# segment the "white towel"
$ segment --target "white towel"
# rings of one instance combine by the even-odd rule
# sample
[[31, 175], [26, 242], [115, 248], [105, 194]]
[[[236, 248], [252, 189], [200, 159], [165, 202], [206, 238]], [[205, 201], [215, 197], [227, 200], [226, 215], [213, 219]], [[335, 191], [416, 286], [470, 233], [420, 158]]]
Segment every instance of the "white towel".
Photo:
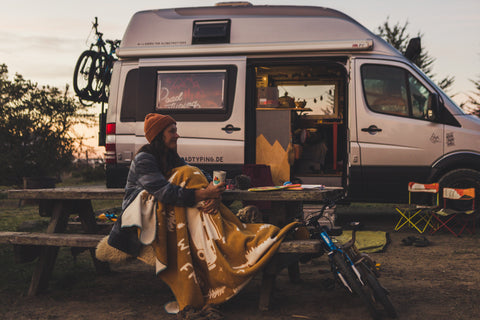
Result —
[[139, 239], [142, 244], [147, 245], [151, 244], [155, 238], [156, 232], [156, 214], [157, 202], [154, 196], [143, 190], [137, 196], [122, 213], [122, 227], [138, 227], [140, 231]]

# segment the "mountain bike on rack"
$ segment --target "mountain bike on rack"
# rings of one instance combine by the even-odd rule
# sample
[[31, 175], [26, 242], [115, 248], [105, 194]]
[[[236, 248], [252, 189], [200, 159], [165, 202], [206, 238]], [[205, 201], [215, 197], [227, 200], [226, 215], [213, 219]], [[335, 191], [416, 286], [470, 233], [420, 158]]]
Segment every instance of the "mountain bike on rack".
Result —
[[74, 71], [73, 85], [75, 91], [81, 102], [85, 104], [84, 101], [99, 102], [108, 102], [109, 86], [112, 72], [113, 64], [116, 59], [115, 53], [120, 43], [120, 40], [103, 40], [103, 33], [98, 31], [98, 20], [96, 16], [92, 28], [95, 31], [96, 41], [90, 45], [90, 48], [82, 53], [77, 61]]
[[342, 232], [341, 228], [331, 226], [330, 228], [324, 225], [319, 225], [319, 219], [323, 217], [326, 208], [330, 208], [334, 206], [334, 202], [326, 203], [318, 212], [312, 214], [304, 220], [304, 224], [310, 230], [311, 237], [322, 240], [322, 246], [328, 257], [334, 277], [350, 292], [359, 296], [361, 300], [365, 303], [373, 319], [380, 319], [381, 314], [377, 308], [377, 304], [381, 305], [388, 316], [395, 319], [397, 315], [395, 309], [388, 296], [389, 292], [382, 286], [378, 280], [379, 275], [377, 270], [375, 261], [367, 254], [359, 252], [355, 245], [355, 234], [360, 223], [353, 223], [352, 239], [343, 245], [337, 246], [332, 240], [330, 235], [340, 235]]

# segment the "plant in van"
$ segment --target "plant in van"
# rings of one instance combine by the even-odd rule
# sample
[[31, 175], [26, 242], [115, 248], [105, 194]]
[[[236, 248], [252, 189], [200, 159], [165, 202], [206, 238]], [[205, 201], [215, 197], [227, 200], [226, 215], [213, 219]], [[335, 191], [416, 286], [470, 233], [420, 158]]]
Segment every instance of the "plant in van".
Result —
[[[398, 21], [395, 25], [391, 26], [387, 16], [387, 20], [381, 25], [377, 27], [377, 34], [399, 51], [405, 53], [406, 49], [411, 38], [407, 31], [408, 21], [401, 25]], [[420, 55], [412, 61], [414, 63], [428, 76], [433, 79], [435, 78], [435, 74], [433, 72], [433, 65], [435, 58], [431, 57], [424, 47], [422, 47]], [[436, 81], [438, 86], [445, 91], [453, 85], [454, 81], [454, 76], [448, 76], [439, 81]], [[421, 38], [424, 35], [418, 32], [416, 36]]]
[[9, 185], [20, 184], [23, 177], [59, 176], [61, 172], [70, 166], [76, 149], [76, 142], [84, 139], [80, 137], [75, 137], [72, 133], [73, 126], [79, 123], [87, 124], [92, 122], [93, 115], [88, 114], [86, 108], [68, 94], [68, 85], [64, 93], [55, 87], [42, 86], [25, 79], [20, 74], [16, 74], [11, 81], [8, 77], [8, 67], [4, 64], [0, 64], [0, 71], [0, 184]]

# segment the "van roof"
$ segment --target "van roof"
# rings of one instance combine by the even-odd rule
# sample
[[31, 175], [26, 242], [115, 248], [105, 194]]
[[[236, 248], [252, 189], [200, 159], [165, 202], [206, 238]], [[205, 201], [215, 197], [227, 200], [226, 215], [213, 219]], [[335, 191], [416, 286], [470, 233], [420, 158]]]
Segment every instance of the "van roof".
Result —
[[[255, 6], [220, 6], [150, 10], [137, 12], [131, 19], [117, 53], [119, 58], [165, 56], [249, 54], [274, 52], [325, 51], [335, 52], [366, 51], [372, 53], [399, 56], [399, 52], [387, 43], [350, 17], [339, 11], [323, 7], [305, 6]], [[195, 21], [227, 20], [230, 26], [228, 43], [192, 44], [192, 35]]]

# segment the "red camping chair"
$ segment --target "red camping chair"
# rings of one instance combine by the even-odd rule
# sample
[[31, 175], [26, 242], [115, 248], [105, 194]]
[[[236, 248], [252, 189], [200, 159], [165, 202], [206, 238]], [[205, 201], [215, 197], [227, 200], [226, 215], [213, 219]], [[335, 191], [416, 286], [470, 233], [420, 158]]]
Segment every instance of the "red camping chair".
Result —
[[432, 227], [431, 221], [432, 219], [431, 211], [439, 206], [439, 183], [425, 184], [414, 182], [409, 182], [408, 187], [409, 197], [409, 201], [408, 205], [395, 208], [400, 215], [400, 217], [394, 229], [396, 231], [400, 230], [402, 227], [407, 226], [415, 229], [420, 233], [424, 233], [428, 226]]
[[476, 211], [475, 206], [475, 189], [473, 188], [462, 189], [456, 188], [443, 188], [443, 207], [431, 213], [434, 219], [439, 224], [430, 232], [433, 234], [440, 230], [446, 230], [458, 237], [466, 230], [471, 234], [475, 234], [475, 215]]

